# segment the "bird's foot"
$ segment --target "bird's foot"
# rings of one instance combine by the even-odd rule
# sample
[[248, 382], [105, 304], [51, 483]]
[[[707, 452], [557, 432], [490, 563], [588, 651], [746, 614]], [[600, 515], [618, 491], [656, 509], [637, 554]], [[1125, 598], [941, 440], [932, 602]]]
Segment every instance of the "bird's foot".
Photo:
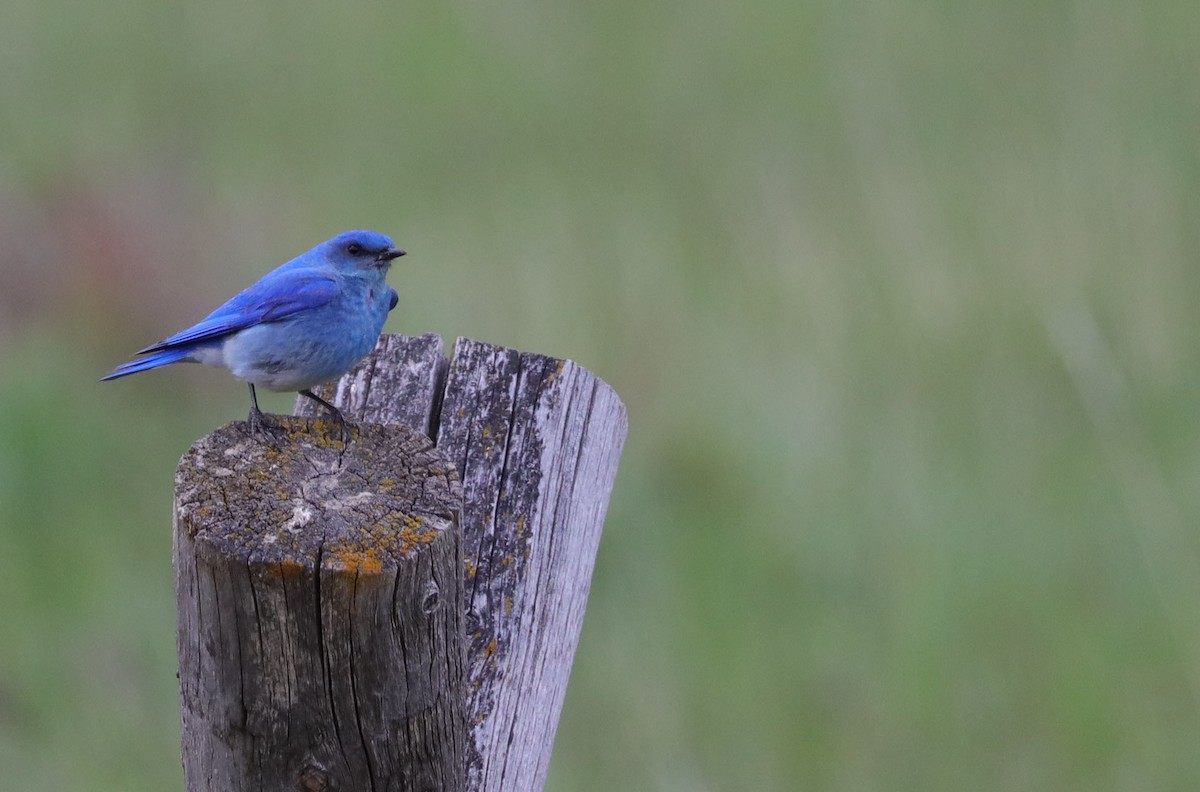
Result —
[[339, 410], [333, 410], [329, 416], [332, 421], [336, 426], [337, 436], [345, 446], [351, 439], [351, 427], [347, 423]]
[[283, 431], [283, 427], [276, 422], [272, 420], [255, 406], [251, 410], [247, 420], [252, 436], [266, 435], [267, 437], [276, 436]]
[[334, 423], [337, 425], [338, 435], [343, 444], [348, 444], [351, 439], [351, 433], [350, 426], [346, 421], [340, 410], [328, 401], [318, 396], [310, 390], [300, 390], [300, 394], [320, 404], [325, 410]]

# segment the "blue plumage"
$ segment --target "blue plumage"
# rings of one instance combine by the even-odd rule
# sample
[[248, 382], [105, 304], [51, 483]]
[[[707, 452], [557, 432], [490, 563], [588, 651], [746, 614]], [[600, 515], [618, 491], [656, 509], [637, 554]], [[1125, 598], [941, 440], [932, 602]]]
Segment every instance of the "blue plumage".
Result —
[[222, 366], [249, 384], [252, 400], [250, 422], [256, 429], [263, 419], [257, 405], [255, 385], [278, 391], [296, 391], [323, 404], [339, 422], [343, 422], [340, 411], [311, 392], [312, 386], [345, 373], [374, 347], [388, 314], [398, 303], [398, 294], [384, 279], [393, 259], [405, 254], [387, 236], [373, 231], [347, 231], [280, 266], [221, 306], [199, 323], [137, 352], [141, 357], [121, 365], [101, 379], [108, 380], [178, 362], [196, 362]]
[[176, 348], [159, 351], [145, 357], [128, 362], [119, 366], [102, 379], [108, 380], [182, 361], [190, 355], [190, 349]]

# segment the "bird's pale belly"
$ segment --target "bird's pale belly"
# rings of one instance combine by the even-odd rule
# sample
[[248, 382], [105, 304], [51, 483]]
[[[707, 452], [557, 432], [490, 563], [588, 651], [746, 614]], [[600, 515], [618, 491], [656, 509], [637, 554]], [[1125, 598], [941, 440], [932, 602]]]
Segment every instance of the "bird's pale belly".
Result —
[[348, 336], [344, 333], [331, 333], [320, 328], [315, 332], [298, 332], [296, 327], [288, 327], [287, 321], [252, 327], [231, 336], [221, 349], [221, 361], [238, 379], [276, 391], [300, 391], [340, 376], [371, 351], [379, 334], [378, 330]]

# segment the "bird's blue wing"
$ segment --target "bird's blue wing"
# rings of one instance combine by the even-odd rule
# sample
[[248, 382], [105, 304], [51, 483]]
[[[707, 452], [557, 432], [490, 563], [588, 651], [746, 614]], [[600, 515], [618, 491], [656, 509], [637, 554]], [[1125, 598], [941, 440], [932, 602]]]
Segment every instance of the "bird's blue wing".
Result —
[[389, 312], [394, 309], [397, 305], [399, 300], [399, 296], [397, 291], [393, 288], [389, 287]]
[[262, 323], [276, 321], [301, 311], [312, 309], [328, 303], [337, 294], [337, 283], [331, 274], [307, 269], [292, 269], [278, 268], [231, 299], [199, 323], [137, 352], [144, 354], [217, 340], [226, 335]]

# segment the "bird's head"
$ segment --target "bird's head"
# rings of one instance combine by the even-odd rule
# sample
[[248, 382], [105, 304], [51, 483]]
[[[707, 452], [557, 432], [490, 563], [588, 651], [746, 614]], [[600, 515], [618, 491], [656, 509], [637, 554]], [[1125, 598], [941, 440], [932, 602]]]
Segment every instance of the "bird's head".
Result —
[[405, 251], [396, 247], [390, 237], [377, 232], [366, 230], [357, 230], [342, 233], [322, 244], [323, 251], [326, 259], [340, 270], [349, 272], [374, 268], [386, 271], [393, 259], [405, 255]]

